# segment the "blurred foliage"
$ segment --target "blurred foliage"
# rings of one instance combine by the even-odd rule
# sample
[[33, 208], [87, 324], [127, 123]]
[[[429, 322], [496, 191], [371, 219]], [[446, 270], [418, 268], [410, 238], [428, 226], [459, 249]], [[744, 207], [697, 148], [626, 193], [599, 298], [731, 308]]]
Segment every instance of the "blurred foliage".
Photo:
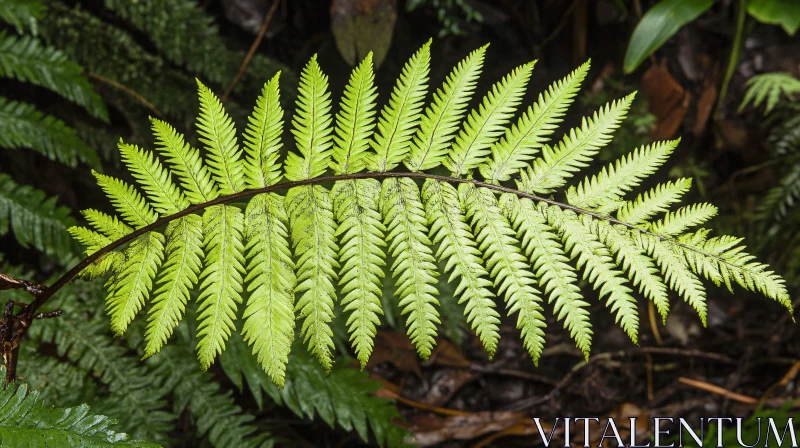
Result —
[[406, 3], [406, 10], [410, 12], [419, 9], [427, 9], [432, 11], [441, 25], [439, 33], [440, 38], [450, 35], [457, 36], [462, 36], [468, 34], [467, 25], [483, 22], [483, 18], [480, 12], [473, 7], [465, 0], [408, 0]]

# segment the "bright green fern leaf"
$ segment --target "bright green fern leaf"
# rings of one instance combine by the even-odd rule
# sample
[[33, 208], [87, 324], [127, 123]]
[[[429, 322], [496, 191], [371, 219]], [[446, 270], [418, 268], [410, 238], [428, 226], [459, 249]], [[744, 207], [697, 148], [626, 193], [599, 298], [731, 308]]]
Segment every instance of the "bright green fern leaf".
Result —
[[523, 113], [517, 123], [506, 129], [504, 137], [498, 142], [493, 143], [491, 150], [493, 156], [479, 167], [481, 175], [491, 183], [496, 183], [508, 180], [521, 169], [526, 167], [542, 146], [546, 137], [553, 133], [568, 107], [572, 102], [590, 67], [591, 63], [587, 62], [563, 79], [551, 85], [549, 89], [539, 96], [538, 100]]
[[522, 253], [516, 240], [516, 234], [498, 205], [496, 197], [491, 191], [479, 189], [472, 185], [462, 184], [459, 188], [461, 204], [465, 214], [470, 217], [476, 230], [476, 238], [480, 249], [486, 257], [485, 261], [498, 292], [505, 295], [505, 299], [509, 313], [518, 312], [517, 325], [521, 332], [525, 348], [537, 365], [543, 349], [545, 320], [543, 314], [541, 292], [536, 289], [536, 281], [533, 273], [529, 269], [530, 264]]
[[433, 96], [433, 101], [426, 109], [420, 123], [420, 127], [413, 139], [408, 158], [405, 163], [408, 168], [413, 171], [421, 171], [433, 168], [441, 164], [447, 153], [450, 143], [458, 129], [458, 124], [466, 112], [467, 104], [472, 96], [481, 70], [488, 44], [474, 51], [457, 65], [447, 77], [441, 88], [436, 91]]
[[490, 147], [503, 132], [504, 126], [513, 116], [522, 98], [533, 69], [533, 63], [529, 63], [517, 68], [493, 86], [483, 99], [479, 107], [473, 111], [466, 120], [461, 131], [456, 137], [452, 148], [443, 163], [456, 177], [469, 173], [480, 164], [490, 152]]
[[165, 231], [166, 243], [164, 264], [159, 276], [159, 286], [154, 293], [145, 337], [146, 341], [145, 356], [151, 356], [159, 351], [169, 338], [174, 328], [182, 318], [192, 289], [196, 286], [201, 267], [203, 251], [203, 227], [202, 218], [197, 215], [188, 215], [169, 224]]
[[244, 262], [244, 247], [242, 235], [244, 228], [244, 215], [237, 207], [228, 205], [219, 205], [205, 209], [202, 219], [203, 248], [205, 255], [201, 277], [198, 317], [198, 357], [205, 370], [213, 363], [215, 357], [224, 350], [224, 345], [234, 326], [237, 308], [242, 301]]
[[111, 318], [111, 327], [113, 332], [118, 335], [123, 334], [134, 317], [141, 309], [152, 288], [154, 278], [163, 258], [163, 235], [153, 232], [149, 232], [134, 240], [124, 252], [125, 260], [109, 281], [110, 289], [106, 300], [108, 312]]
[[253, 348], [253, 353], [273, 382], [279, 386], [283, 385], [288, 357], [294, 337], [295, 320], [294, 309], [294, 290], [296, 286], [295, 267], [291, 254], [287, 227], [288, 219], [282, 197], [275, 194], [262, 194], [254, 197], [249, 203], [245, 212], [245, 234], [247, 256], [250, 260], [248, 267], [246, 280], [250, 294], [244, 314], [243, 337]]
[[207, 164], [223, 195], [235, 193], [245, 188], [243, 166], [241, 159], [241, 152], [236, 139], [236, 132], [232, 120], [225, 111], [219, 99], [205, 86], [198, 80], [200, 104], [200, 112], [197, 123], [199, 139], [205, 146], [208, 155]]
[[420, 120], [425, 97], [427, 93], [427, 85], [430, 68], [430, 50], [431, 40], [413, 55], [405, 65], [392, 92], [388, 103], [382, 109], [376, 132], [370, 144], [376, 153], [367, 164], [369, 170], [382, 172], [391, 170], [403, 161], [409, 151], [409, 147], [414, 131]]
[[600, 174], [587, 179], [576, 187], [572, 187], [566, 192], [567, 199], [570, 204], [580, 208], [596, 210], [602, 213], [606, 213], [616, 210], [619, 206], [624, 195], [639, 184], [642, 179], [654, 173], [667, 159], [679, 142], [679, 140], [675, 140], [642, 147], [618, 160], [615, 165], [610, 165], [602, 170]]
[[123, 161], [127, 164], [134, 177], [147, 194], [151, 204], [160, 215], [170, 215], [178, 212], [189, 206], [189, 202], [182, 193], [173, 183], [168, 172], [162, 166], [158, 159], [153, 156], [152, 152], [142, 150], [135, 146], [126, 144], [120, 141], [119, 148]]
[[466, 312], [468, 321], [477, 333], [490, 358], [494, 355], [499, 337], [499, 315], [495, 309], [493, 294], [489, 289], [491, 283], [487, 280], [488, 274], [485, 269], [473, 235], [461, 210], [457, 191], [452, 185], [427, 179], [421, 190], [432, 241], [440, 246], [437, 255], [441, 262], [446, 262], [446, 270], [451, 272], [450, 281], [459, 280], [455, 294], [460, 296], [460, 303], [466, 302]]
[[568, 263], [569, 259], [555, 228], [546, 220], [546, 208], [539, 208], [529, 200], [506, 194], [501, 199], [501, 206], [513, 224], [521, 241], [523, 250], [532, 264], [533, 269], [543, 290], [549, 297], [549, 303], [554, 304], [554, 312], [559, 320], [563, 320], [565, 326], [581, 351], [588, 357], [593, 334], [589, 321], [588, 303], [584, 301], [577, 284], [577, 274], [573, 267]]
[[248, 119], [248, 125], [244, 134], [246, 159], [244, 166], [247, 188], [258, 188], [273, 184], [279, 181], [282, 175], [277, 160], [279, 156], [279, 151], [282, 146], [280, 140], [283, 129], [283, 112], [279, 100], [279, 79], [280, 73], [278, 73], [264, 86], [251, 115]]
[[673, 181], [658, 185], [651, 190], [639, 195], [635, 200], [628, 201], [620, 206], [617, 212], [617, 218], [626, 223], [633, 225], [637, 225], [645, 222], [657, 213], [667, 211], [672, 204], [679, 202], [684, 194], [688, 191], [691, 186], [691, 179], [682, 178], [672, 182]]
[[328, 88], [327, 76], [323, 74], [317, 62], [315, 55], [302, 71], [295, 115], [292, 122], [293, 126], [292, 132], [295, 137], [299, 153], [290, 152], [285, 162], [286, 178], [290, 180], [296, 180], [307, 179], [319, 176], [327, 169], [332, 147], [331, 138], [330, 94]]
[[336, 117], [336, 135], [334, 139], [334, 149], [332, 155], [331, 169], [337, 174], [355, 173], [363, 170], [365, 166], [370, 134], [374, 125], [376, 91], [372, 66], [372, 51], [366, 58], [354, 69], [341, 99], [340, 110]]
[[611, 135], [625, 116], [635, 95], [631, 94], [623, 99], [608, 104], [590, 118], [584, 118], [581, 127], [572, 129], [555, 147], [545, 146], [540, 157], [536, 159], [531, 167], [521, 173], [523, 177], [517, 183], [521, 190], [536, 193], [548, 193], [565, 184], [567, 179], [578, 170], [587, 166], [597, 152], [610, 141]]
[[342, 272], [340, 279], [342, 297], [341, 301], [345, 312], [351, 313], [347, 323], [353, 347], [362, 367], [365, 367], [372, 351], [373, 343], [380, 321], [379, 316], [383, 314], [381, 306], [383, 267], [385, 263], [385, 231], [377, 205], [381, 189], [380, 183], [371, 178], [336, 183], [332, 193], [333, 207], [339, 226], [337, 231], [341, 244], [339, 258], [342, 262]]
[[336, 294], [334, 284], [339, 266], [336, 257], [338, 251], [335, 236], [336, 228], [329, 191], [320, 186], [304, 186], [290, 189], [286, 197], [286, 206], [290, 219], [291, 237], [296, 254], [302, 254], [297, 260], [297, 285], [295, 292], [304, 294], [297, 300], [295, 308], [298, 318], [303, 320], [301, 331], [310, 351], [314, 354], [327, 371], [332, 365], [333, 334], [330, 324], [333, 318], [333, 311]]
[[387, 231], [385, 236], [389, 242], [389, 252], [395, 260], [391, 268], [396, 286], [396, 292], [403, 314], [408, 314], [406, 318], [409, 336], [419, 355], [427, 360], [431, 355], [437, 333], [436, 324], [440, 323], [438, 312], [436, 308], [439, 304], [435, 297], [438, 293], [436, 288], [438, 272], [431, 248], [432, 244], [427, 234], [427, 224], [418, 186], [411, 179], [388, 179], [383, 182], [381, 194], [381, 211]]
[[198, 150], [193, 148], [185, 142], [184, 137], [168, 124], [159, 120], [151, 119], [154, 134], [156, 138], [157, 150], [170, 163], [172, 170], [179, 178], [188, 200], [193, 204], [197, 204], [209, 201], [219, 196], [219, 191], [212, 179], [209, 170], [203, 163]]

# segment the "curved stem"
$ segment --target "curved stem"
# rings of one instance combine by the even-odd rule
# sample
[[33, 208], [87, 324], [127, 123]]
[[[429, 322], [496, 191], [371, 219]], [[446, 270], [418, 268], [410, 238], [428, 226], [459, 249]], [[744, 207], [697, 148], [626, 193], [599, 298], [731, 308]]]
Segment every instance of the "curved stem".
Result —
[[[36, 312], [45, 302], [89, 265], [111, 251], [131, 241], [137, 237], [153, 230], [171, 221], [211, 206], [259, 194], [308, 185], [346, 180], [363, 179], [407, 178], [428, 179], [459, 184], [466, 183], [504, 193], [509, 193], [519, 197], [555, 206], [614, 224], [620, 225], [644, 234], [663, 240], [672, 238], [654, 233], [604, 214], [581, 208], [511, 188], [470, 179], [429, 174], [420, 172], [366, 172], [360, 173], [318, 177], [314, 178], [276, 184], [256, 189], [246, 190], [232, 194], [218, 197], [208, 202], [193, 205], [177, 213], [162, 217], [150, 224], [134, 231], [89, 255], [49, 286], [38, 292], [30, 305], [18, 313], [30, 323]], [[677, 245], [694, 251], [698, 250], [673, 241]]]
[[140, 228], [102, 248], [85, 258], [43, 291], [35, 296], [34, 300], [22, 313], [27, 313], [28, 319], [32, 318], [35, 312], [53, 295], [68, 283], [90, 264], [109, 252], [131, 241], [141, 235], [157, 228], [173, 220], [212, 206], [258, 194], [265, 193], [307, 185], [328, 182], [357, 179], [410, 178], [431, 179], [444, 182], [459, 183], [470, 183], [476, 186], [506, 193], [556, 206], [634, 229], [642, 232], [649, 233], [632, 225], [617, 220], [609, 216], [583, 209], [504, 186], [486, 183], [471, 179], [460, 178], [415, 172], [371, 172], [319, 177], [297, 181], [280, 183], [257, 189], [246, 190], [232, 194], [218, 197], [205, 203], [193, 205], [177, 213], [163, 217], [144, 227]]

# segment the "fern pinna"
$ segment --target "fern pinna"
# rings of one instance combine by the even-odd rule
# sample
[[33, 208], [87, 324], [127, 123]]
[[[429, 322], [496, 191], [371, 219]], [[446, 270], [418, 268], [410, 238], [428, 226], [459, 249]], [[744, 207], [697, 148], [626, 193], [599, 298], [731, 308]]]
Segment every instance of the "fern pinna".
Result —
[[[167, 123], [152, 119], [157, 153], [121, 142], [119, 148], [137, 186], [96, 172], [98, 182], [120, 215], [116, 217], [92, 209], [83, 212], [93, 229], [75, 226], [69, 230], [93, 254], [73, 270], [88, 278], [109, 272], [107, 306], [113, 330], [120, 335], [148, 302], [147, 356], [158, 352], [170, 337], [195, 289], [199, 290], [197, 355], [206, 369], [223, 350], [239, 316], [243, 319], [242, 335], [271, 379], [282, 386], [295, 331], [323, 367], [331, 369], [334, 345], [331, 324], [337, 299], [345, 311], [352, 346], [363, 367], [367, 362], [380, 321], [384, 265], [389, 267], [410, 337], [422, 358], [429, 358], [438, 330], [437, 276], [449, 275], [469, 321], [491, 358], [497, 348], [501, 313], [515, 314], [524, 344], [535, 363], [543, 353], [546, 308], [555, 313], [587, 358], [591, 349], [590, 299], [581, 295], [580, 278], [591, 284], [635, 343], [639, 327], [636, 291], [653, 301], [664, 320], [670, 310], [669, 290], [674, 290], [706, 320], [706, 293], [701, 278], [760, 292], [792, 310], [783, 280], [743, 251], [739, 237], [711, 237], [707, 229], [691, 230], [715, 216], [716, 208], [704, 203], [671, 209], [691, 187], [689, 178], [666, 183], [632, 196], [634, 189], [668, 159], [679, 141], [660, 142], [641, 147], [594, 175], [567, 186], [612, 137], [631, 104], [632, 95], [608, 104], [555, 142], [549, 140], [590, 69], [588, 62], [551, 86], [517, 116], [534, 64], [521, 65], [491, 87], [475, 109], [467, 111], [488, 47], [478, 48], [458, 64], [429, 98], [430, 41], [409, 59], [384, 107], [378, 113], [371, 55], [354, 68], [334, 116], [327, 78], [313, 57], [302, 71], [291, 127], [295, 146], [280, 164], [284, 113], [279, 103], [278, 75], [264, 85], [241, 140], [217, 96], [199, 81], [198, 135], [205, 157]], [[450, 176], [429, 173], [446, 169]]]

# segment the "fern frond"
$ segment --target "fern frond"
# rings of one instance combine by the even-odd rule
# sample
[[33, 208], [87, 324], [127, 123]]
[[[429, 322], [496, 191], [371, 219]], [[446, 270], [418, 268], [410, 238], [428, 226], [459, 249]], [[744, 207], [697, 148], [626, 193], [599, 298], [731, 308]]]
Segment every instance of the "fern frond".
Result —
[[657, 263], [668, 286], [680, 294], [687, 303], [692, 306], [698, 314], [705, 327], [707, 317], [706, 290], [699, 279], [691, 270], [679, 247], [672, 243], [663, 241], [653, 236], [641, 233], [635, 236], [637, 244]]
[[174, 328], [182, 318], [192, 289], [196, 286], [202, 263], [203, 247], [203, 219], [197, 215], [188, 215], [169, 224], [165, 230], [166, 243], [164, 264], [159, 273], [158, 280], [159, 286], [153, 294], [153, 301], [145, 337], [146, 342], [145, 357], [152, 356], [160, 350], [170, 337]]
[[596, 210], [601, 213], [607, 213], [615, 210], [619, 207], [622, 197], [628, 192], [640, 184], [643, 179], [652, 174], [668, 159], [680, 140], [667, 141], [641, 147], [604, 168], [598, 175], [587, 178], [576, 187], [570, 187], [567, 192], [567, 200], [570, 204], [580, 208]]
[[538, 208], [532, 201], [507, 194], [501, 197], [501, 206], [520, 237], [522, 248], [531, 262], [539, 283], [549, 297], [548, 303], [554, 304], [554, 311], [558, 319], [564, 321], [564, 325], [579, 348], [587, 358], [590, 352], [593, 333], [589, 320], [588, 303], [584, 301], [577, 284], [577, 274], [574, 268], [568, 264], [569, 259], [562, 245], [556, 229], [551, 226], [545, 218], [547, 209]]
[[203, 163], [198, 150], [193, 148], [185, 142], [184, 137], [166, 122], [151, 118], [153, 131], [156, 138], [156, 148], [166, 159], [171, 165], [171, 169], [179, 178], [187, 199], [193, 204], [204, 203], [219, 196], [219, 191], [211, 177], [209, 171]]
[[153, 206], [156, 212], [163, 216], [174, 214], [188, 207], [189, 202], [184, 195], [173, 183], [168, 171], [163, 168], [159, 160], [149, 151], [143, 150], [133, 145], [125, 144], [120, 140], [118, 147], [123, 160], [138, 183], [147, 194], [149, 201]]
[[637, 245], [634, 237], [630, 234], [630, 230], [622, 226], [609, 224], [601, 221], [595, 221], [590, 224], [592, 232], [598, 235], [599, 239], [615, 256], [616, 264], [626, 271], [632, 284], [637, 287], [642, 294], [653, 302], [661, 317], [665, 323], [669, 310], [669, 298], [667, 294], [667, 288], [658, 272], [652, 259]]
[[57, 160], [71, 167], [75, 167], [78, 161], [83, 161], [94, 168], [98, 168], [100, 164], [98, 157], [95, 151], [79, 138], [74, 129], [70, 128], [62, 121], [52, 116], [40, 113], [30, 104], [12, 101], [0, 96], [0, 128], [4, 130], [0, 135], [0, 147], [12, 149], [21, 147], [30, 148], [46, 156], [52, 160]]
[[521, 190], [533, 193], [548, 193], [566, 184], [567, 180], [578, 170], [587, 166], [597, 152], [610, 141], [612, 133], [618, 128], [620, 123], [626, 114], [634, 97], [635, 93], [622, 99], [608, 104], [595, 113], [591, 118], [584, 117], [580, 128], [574, 128], [554, 147], [544, 146], [541, 157], [534, 160], [533, 165], [526, 170], [521, 172], [521, 180], [516, 182]]
[[587, 61], [563, 79], [551, 85], [547, 91], [539, 95], [538, 100], [526, 110], [516, 123], [506, 130], [504, 137], [498, 142], [494, 143], [491, 148], [492, 158], [479, 166], [480, 174], [491, 183], [497, 183], [508, 180], [520, 170], [525, 168], [541, 147], [547, 136], [553, 133], [568, 107], [572, 102], [590, 67], [591, 62]]
[[[128, 348], [114, 340], [108, 333], [108, 324], [102, 309], [102, 284], [87, 282], [76, 282], [67, 286], [51, 305], [64, 311], [60, 319], [50, 319], [32, 327], [26, 336], [40, 343], [52, 343], [56, 348], [56, 356], [83, 371], [86, 378], [91, 378], [95, 409], [120, 421], [118, 427], [138, 438], [166, 444], [168, 440], [166, 434], [174, 427], [176, 415], [165, 410], [168, 391], [159, 386], [160, 377], [138, 361], [137, 356], [128, 354]], [[79, 402], [66, 402], [59, 400], [61, 404], [73, 405]]]
[[296, 303], [295, 310], [299, 318], [304, 319], [301, 330], [308, 347], [326, 370], [330, 370], [332, 365], [333, 333], [330, 326], [333, 316], [333, 310], [336, 293], [334, 285], [340, 265], [336, 260], [337, 248], [335, 234], [336, 228], [329, 191], [320, 186], [304, 186], [291, 189], [286, 196], [286, 206], [290, 219], [291, 238], [298, 258], [296, 271], [298, 284], [294, 292], [303, 294]]
[[283, 386], [288, 357], [294, 337], [295, 320], [294, 309], [294, 290], [296, 286], [295, 267], [290, 250], [287, 231], [288, 218], [282, 197], [274, 194], [262, 194], [254, 197], [248, 204], [245, 214], [245, 239], [247, 243], [246, 251], [249, 261], [246, 279], [250, 295], [243, 315], [244, 321], [242, 336], [253, 348], [253, 352], [264, 370], [276, 385]]
[[158, 378], [165, 378], [161, 387], [172, 392], [172, 410], [177, 416], [186, 412], [197, 429], [198, 436], [208, 440], [211, 446], [246, 448], [266, 448], [274, 446], [274, 440], [270, 439], [270, 434], [253, 425], [254, 416], [237, 405], [230, 391], [223, 391], [218, 383], [214, 381], [210, 373], [198, 371], [190, 349], [183, 348], [189, 346], [188, 337], [183, 337], [180, 344], [165, 347], [162, 352], [148, 360]]
[[362, 171], [365, 167], [370, 134], [374, 125], [376, 90], [374, 86], [374, 76], [372, 64], [372, 51], [364, 60], [353, 70], [340, 102], [340, 110], [336, 117], [336, 132], [331, 167], [335, 174], [347, 174]]
[[781, 178], [778, 186], [771, 188], [758, 206], [759, 212], [759, 219], [763, 221], [770, 220], [778, 221], [787, 216], [789, 212], [800, 200], [800, 163], [796, 163], [791, 166], [790, 171]]
[[0, 443], [4, 446], [50, 446], [115, 447], [129, 447], [133, 448], [158, 447], [159, 445], [129, 439], [127, 434], [115, 432], [112, 428], [117, 421], [95, 413], [85, 404], [71, 408], [56, 408], [44, 405], [37, 391], [28, 393], [28, 385], [12, 383], [6, 386], [0, 394]]
[[21, 34], [29, 29], [35, 36], [37, 28], [37, 21], [44, 14], [45, 6], [40, 0], [5, 0], [0, 6], [0, 20], [1, 20], [15, 27], [17, 32]]
[[[132, 2], [125, 0], [104, 0], [103, 5], [114, 12], [116, 16], [140, 30], [168, 61], [192, 73], [201, 73], [207, 78], [217, 84], [225, 84], [235, 77], [241, 62], [245, 57], [245, 52], [229, 48], [220, 32], [213, 15], [194, 0], [183, 0], [147, 2]], [[243, 84], [248, 84], [257, 76], [272, 75], [277, 71], [282, 71], [286, 77], [290, 73], [285, 66], [256, 52], [252, 57], [249, 70], [244, 73]]]
[[509, 315], [518, 311], [517, 328], [521, 330], [524, 346], [537, 366], [545, 343], [544, 335], [545, 319], [543, 315], [541, 292], [536, 289], [536, 281], [532, 272], [528, 269], [530, 264], [516, 244], [516, 234], [498, 206], [497, 200], [492, 192], [479, 189], [472, 185], [463, 184], [458, 188], [465, 215], [472, 220], [473, 226], [476, 230], [476, 236], [479, 249], [483, 253], [487, 268], [490, 273], [499, 294], [504, 294]]
[[[112, 243], [113, 239], [87, 228], [78, 226], [72, 226], [67, 229], [70, 235], [84, 247], [84, 254], [89, 256], [108, 245]], [[111, 270], [120, 267], [126, 256], [120, 251], [116, 250], [105, 254], [87, 267], [79, 274], [80, 278], [87, 280], [91, 280], [102, 276]]]
[[111, 327], [113, 332], [118, 335], [122, 335], [134, 317], [141, 309], [152, 288], [154, 278], [163, 258], [164, 238], [160, 233], [150, 232], [134, 240], [124, 252], [125, 258], [119, 269], [108, 282], [111, 287], [106, 300], [108, 312], [111, 318]]
[[117, 211], [133, 228], [140, 228], [152, 223], [157, 220], [157, 215], [152, 208], [135, 189], [134, 187], [121, 180], [99, 173], [93, 170], [92, 173], [95, 177], [99, 185], [109, 198]]
[[300, 154], [289, 152], [285, 164], [286, 178], [293, 181], [317, 177], [324, 173], [328, 166], [332, 145], [331, 138], [330, 94], [328, 90], [328, 78], [321, 70], [314, 55], [301, 73], [299, 90], [295, 115], [292, 122], [293, 127], [292, 131]]
[[100, 96], [95, 93], [87, 79], [82, 75], [83, 69], [78, 65], [68, 60], [65, 55], [58, 50], [48, 46], [43, 46], [35, 39], [28, 36], [16, 37], [0, 31], [0, 77], [9, 77], [46, 88], [83, 107], [93, 116], [108, 123], [108, 112]]
[[197, 124], [199, 139], [205, 146], [208, 155], [207, 164], [213, 177], [219, 186], [222, 195], [235, 193], [245, 188], [244, 167], [241, 158], [241, 152], [236, 139], [236, 133], [232, 119], [225, 111], [217, 96], [197, 79], [200, 103], [200, 111]]
[[[169, 124], [153, 119], [158, 151], [168, 163], [166, 167], [149, 151], [121, 143], [123, 158], [146, 199], [133, 187], [117, 179], [95, 174], [120, 217], [89, 210], [84, 214], [91, 227], [70, 227], [70, 232], [93, 258], [79, 276], [90, 278], [110, 272], [108, 304], [115, 332], [122, 332], [147, 299], [152, 299], [144, 356], [153, 356], [167, 342], [185, 312], [195, 314], [188, 301], [193, 289], [199, 289], [197, 353], [206, 370], [234, 334], [245, 287], [249, 294], [240, 329], [246, 343], [269, 381], [290, 388], [291, 345], [304, 344], [326, 372], [332, 372], [337, 283], [353, 350], [362, 366], [368, 362], [382, 315], [404, 314], [408, 334], [421, 358], [430, 358], [442, 312], [452, 312], [456, 300], [491, 358], [498, 346], [500, 317], [493, 294], [503, 295], [508, 314], [516, 313], [525, 348], [536, 363], [544, 350], [544, 300], [587, 358], [593, 338], [588, 301], [581, 292], [583, 279], [596, 290], [625, 332], [636, 342], [639, 320], [634, 288], [655, 304], [663, 320], [671, 309], [667, 289], [675, 290], [706, 321], [706, 294], [701, 277], [731, 288], [734, 283], [773, 299], [792, 311], [784, 281], [746, 252], [735, 237], [708, 238], [709, 230], [691, 230], [717, 214], [715, 206], [701, 203], [670, 211], [692, 185], [688, 178], [660, 184], [630, 200], [625, 199], [673, 153], [678, 140], [643, 146], [567, 189], [571, 176], [589, 165], [614, 132], [630, 106], [632, 95], [606, 105], [551, 147], [543, 144], [564, 114], [588, 68], [588, 63], [548, 89], [513, 126], [505, 128], [522, 98], [533, 64], [522, 65], [495, 85], [456, 133], [483, 63], [485, 47], [475, 51], [452, 72], [422, 114], [430, 60], [429, 42], [409, 60], [374, 128], [375, 86], [370, 56], [352, 72], [340, 102], [333, 135], [327, 79], [314, 58], [304, 68], [292, 125], [298, 151], [288, 153], [282, 185], [279, 158], [282, 117], [277, 76], [261, 89], [240, 150], [232, 121], [212, 92], [200, 84], [199, 135], [209, 155], [206, 161]], [[383, 277], [389, 257], [396, 303], [384, 296]], [[516, 176], [527, 163], [515, 189], [498, 184]], [[159, 218], [167, 227], [163, 234], [147, 228]], [[442, 163], [454, 173], [450, 177], [432, 173]], [[437, 280], [440, 270], [448, 273], [452, 288]], [[295, 319], [301, 319], [302, 344], [295, 337]], [[394, 171], [401, 161], [413, 172]], [[475, 167], [485, 177], [473, 180]], [[439, 287], [447, 301], [439, 304]]]
[[513, 117], [517, 107], [520, 103], [533, 69], [534, 63], [528, 63], [515, 69], [501, 80], [493, 85], [491, 89], [484, 97], [479, 107], [473, 110], [467, 119], [461, 132], [456, 136], [452, 149], [442, 164], [456, 176], [466, 175], [479, 165], [490, 152], [489, 148], [502, 133], [503, 126]]
[[[754, 261], [755, 257], [743, 251], [744, 246], [737, 246], [743, 239], [730, 236], [721, 236], [708, 239], [701, 244], [691, 241], [697, 245], [698, 250], [687, 250], [683, 247], [683, 252], [691, 268], [696, 274], [701, 275], [719, 285], [723, 282], [730, 291], [733, 282], [747, 290], [758, 292], [776, 301], [788, 309], [791, 314], [793, 310], [791, 298], [786, 288], [784, 280], [769, 269], [767, 265]], [[684, 236], [683, 240], [688, 241]]]
[[430, 51], [431, 39], [405, 63], [389, 100], [381, 112], [376, 131], [370, 144], [375, 152], [367, 161], [367, 168], [371, 171], [385, 172], [391, 170], [403, 161], [409, 151], [409, 147], [414, 131], [420, 121], [424, 100], [427, 92], [430, 68]]
[[682, 178], [673, 182], [671, 181], [664, 184], [660, 184], [648, 191], [639, 195], [635, 200], [628, 201], [620, 206], [617, 212], [617, 218], [622, 221], [632, 225], [642, 224], [658, 213], [667, 211], [672, 204], [679, 202], [684, 194], [688, 191], [691, 186], [692, 181], [688, 178]]
[[479, 337], [490, 358], [494, 355], [499, 337], [499, 315], [495, 309], [493, 294], [489, 289], [492, 283], [487, 280], [488, 274], [483, 266], [483, 261], [475, 243], [475, 239], [462, 213], [457, 191], [452, 185], [428, 179], [423, 185], [422, 196], [432, 241], [440, 246], [436, 257], [446, 265], [445, 270], [451, 272], [449, 281], [459, 280], [455, 294], [460, 296], [459, 303], [466, 303], [467, 319]]
[[483, 63], [488, 45], [484, 45], [470, 53], [467, 57], [456, 65], [445, 80], [442, 86], [433, 95], [433, 101], [426, 109], [410, 147], [408, 158], [405, 162], [406, 167], [412, 171], [424, 171], [440, 165], [446, 156], [450, 141], [454, 138], [459, 123], [466, 112], [466, 108], [474, 92]]
[[439, 303], [435, 296], [439, 294], [436, 288], [438, 273], [435, 260], [431, 250], [432, 244], [427, 234], [427, 223], [418, 187], [410, 178], [386, 179], [382, 184], [380, 207], [386, 229], [386, 240], [390, 243], [388, 252], [394, 259], [391, 269], [395, 284], [400, 307], [403, 313], [408, 315], [406, 319], [408, 334], [420, 357], [426, 360], [430, 357], [437, 333], [436, 324], [441, 323], [436, 307]]
[[577, 267], [584, 271], [584, 279], [590, 282], [598, 292], [601, 299], [607, 295], [607, 304], [611, 311], [616, 313], [616, 321], [634, 342], [638, 342], [638, 311], [635, 298], [631, 295], [632, 291], [628, 286], [624, 274], [613, 267], [614, 263], [608, 249], [600, 243], [596, 235], [592, 232], [588, 225], [590, 221], [586, 216], [578, 216], [571, 211], [563, 211], [556, 207], [548, 207], [547, 212], [547, 221], [558, 230], [564, 243], [564, 249], [576, 263]]
[[33, 247], [42, 252], [52, 256], [68, 258], [76, 250], [64, 230], [76, 224], [69, 209], [57, 205], [55, 197], [49, 198], [41, 191], [26, 185], [20, 185], [5, 173], [0, 173], [0, 235], [5, 235], [11, 230], [19, 243], [24, 247]]
[[700, 225], [712, 218], [717, 214], [719, 208], [707, 203], [700, 203], [680, 208], [674, 212], [670, 212], [665, 215], [663, 219], [650, 224], [650, 228], [654, 233], [662, 235], [671, 236], [679, 235], [692, 227]]
[[225, 342], [234, 326], [237, 308], [242, 301], [244, 262], [244, 248], [242, 236], [244, 229], [244, 216], [239, 208], [228, 205], [218, 205], [206, 209], [202, 216], [203, 250], [205, 254], [201, 277], [198, 317], [199, 324], [197, 350], [199, 359], [203, 369], [207, 369], [213, 362], [215, 357], [224, 350]]
[[390, 400], [376, 396], [373, 392], [381, 385], [376, 381], [367, 378], [367, 374], [347, 366], [344, 362], [335, 366], [328, 375], [301, 347], [296, 347], [290, 356], [286, 385], [280, 391], [276, 388], [247, 351], [245, 343], [234, 336], [231, 340], [230, 348], [221, 356], [221, 364], [227, 376], [241, 391], [246, 384], [261, 408], [265, 391], [275, 403], [287, 407], [299, 417], [313, 419], [318, 415], [330, 426], [338, 425], [348, 431], [355, 430], [364, 442], [370, 441], [370, 428], [379, 447], [405, 447], [404, 438], [409, 432], [393, 422], [400, 413]]
[[248, 188], [257, 188], [267, 186], [278, 182], [282, 176], [279, 162], [278, 164], [279, 151], [282, 146], [280, 140], [283, 130], [283, 112], [279, 100], [279, 71], [262, 89], [261, 94], [258, 98], [252, 113], [248, 119], [248, 123], [244, 136], [246, 158], [244, 164], [245, 175]]
[[86, 219], [88, 223], [107, 238], [107, 245], [111, 241], [119, 239], [133, 231], [130, 227], [120, 220], [115, 216], [111, 216], [99, 211], [92, 209], [88, 209], [81, 212], [81, 213]]
[[776, 72], [774, 73], [766, 73], [754, 76], [747, 81], [744, 86], [746, 90], [745, 96], [739, 108], [740, 112], [752, 102], [752, 105], [757, 108], [766, 101], [765, 115], [770, 113], [775, 107], [780, 99], [781, 95], [791, 98], [800, 92], [800, 81], [789, 73]]
[[371, 354], [374, 340], [380, 321], [379, 315], [383, 314], [381, 303], [383, 270], [385, 255], [385, 231], [378, 208], [381, 185], [376, 179], [360, 179], [336, 183], [332, 192], [333, 207], [339, 226], [337, 231], [340, 241], [339, 259], [343, 261], [340, 281], [342, 298], [341, 302], [345, 312], [350, 313], [347, 323], [351, 341], [357, 357], [364, 369]]

